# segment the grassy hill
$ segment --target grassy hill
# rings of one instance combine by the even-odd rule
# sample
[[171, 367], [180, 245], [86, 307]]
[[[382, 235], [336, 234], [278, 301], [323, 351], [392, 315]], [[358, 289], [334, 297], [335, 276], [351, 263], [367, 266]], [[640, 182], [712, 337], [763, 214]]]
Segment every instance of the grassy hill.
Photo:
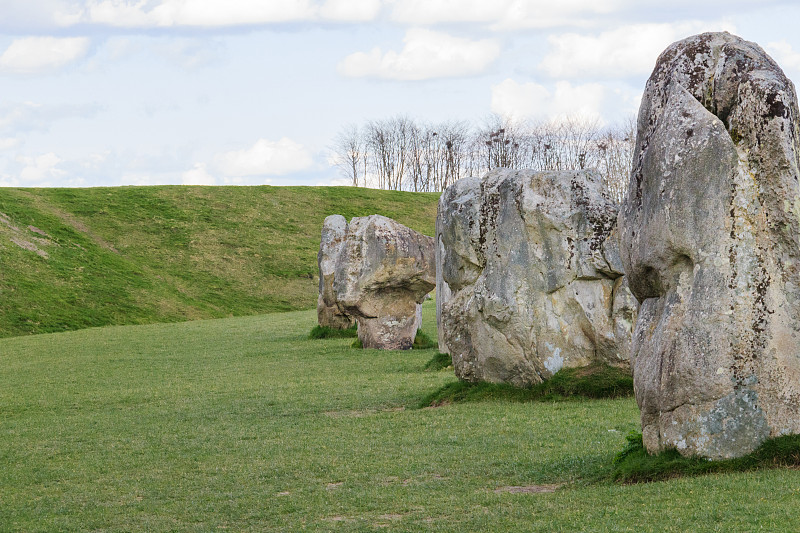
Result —
[[77, 189], [28, 189], [0, 188], [0, 337], [70, 330], [96, 326], [180, 321], [312, 308], [316, 305], [317, 273], [316, 259], [322, 222], [327, 215], [338, 213], [348, 218], [381, 213], [426, 234], [433, 235], [438, 194], [383, 191], [345, 187], [229, 187], [163, 186]]

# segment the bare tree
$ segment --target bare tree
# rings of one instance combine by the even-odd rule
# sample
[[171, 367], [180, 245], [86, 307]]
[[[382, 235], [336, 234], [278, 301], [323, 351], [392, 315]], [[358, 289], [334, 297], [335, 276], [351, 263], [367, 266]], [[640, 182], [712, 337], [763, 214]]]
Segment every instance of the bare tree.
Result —
[[476, 160], [472, 168], [486, 171], [499, 167], [512, 168], [519, 168], [525, 159], [524, 155], [526, 143], [524, 125], [513, 121], [509, 118], [494, 114], [488, 118], [483, 128], [477, 131], [473, 141], [473, 156]]
[[348, 123], [336, 137], [333, 148], [336, 163], [343, 175], [349, 179], [353, 186], [359, 186], [359, 176], [363, 176], [362, 183], [366, 186], [365, 166], [367, 154], [365, 148], [364, 141], [357, 125]]
[[632, 163], [636, 126], [634, 118], [629, 116], [629, 119], [620, 125], [609, 127], [598, 137], [596, 144], [599, 160], [597, 166], [604, 179], [604, 187], [609, 196], [617, 203], [621, 203], [627, 192], [628, 182]]
[[563, 169], [584, 169], [596, 166], [596, 154], [594, 141], [600, 129], [598, 121], [594, 120], [575, 117], [569, 117], [559, 123], [559, 132], [561, 153], [559, 158]]
[[479, 129], [464, 121], [449, 121], [436, 124], [422, 124], [404, 116], [369, 122], [363, 127], [347, 126], [336, 139], [335, 148], [337, 164], [353, 183], [387, 189], [421, 191], [442, 191], [457, 180], [469, 175], [479, 176], [492, 169], [500, 167], [551, 170], [597, 168], [603, 177], [605, 190], [614, 201], [621, 202], [626, 192], [634, 139], [635, 121], [630, 118], [625, 124], [602, 129], [597, 121], [569, 118], [556, 122], [513, 121], [498, 115], [491, 115]]

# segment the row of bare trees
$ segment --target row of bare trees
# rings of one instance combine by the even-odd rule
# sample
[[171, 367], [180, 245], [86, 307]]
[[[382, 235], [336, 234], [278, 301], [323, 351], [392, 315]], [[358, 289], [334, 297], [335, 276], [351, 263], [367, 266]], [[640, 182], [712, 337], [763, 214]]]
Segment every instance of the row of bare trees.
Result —
[[342, 172], [354, 186], [364, 186], [394, 190], [427, 191], [441, 191], [458, 179], [467, 176], [479, 176], [491, 169], [500, 167], [541, 170], [555, 170], [597, 168], [603, 177], [605, 187], [612, 198], [621, 203], [625, 193], [634, 145], [635, 126], [632, 118], [621, 125], [602, 128], [597, 122], [572, 118], [557, 122], [512, 121], [499, 116], [492, 116], [482, 125], [476, 126], [464, 121], [452, 121], [436, 124], [420, 123], [403, 115], [389, 119], [372, 121], [361, 126], [350, 125], [341, 130], [333, 144], [334, 157]]

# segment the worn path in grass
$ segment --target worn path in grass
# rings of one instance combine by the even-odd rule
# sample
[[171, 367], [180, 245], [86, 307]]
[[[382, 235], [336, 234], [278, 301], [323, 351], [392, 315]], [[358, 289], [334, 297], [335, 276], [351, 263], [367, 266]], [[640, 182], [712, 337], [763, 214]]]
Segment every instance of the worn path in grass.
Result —
[[[426, 372], [423, 368], [436, 351], [386, 352], [350, 349], [351, 339], [309, 340], [307, 336], [316, 319], [313, 311], [162, 325], [114, 327], [0, 340], [0, 531], [369, 531], [384, 527], [405, 531], [799, 531], [800, 471], [777, 470], [629, 485], [592, 481], [609, 468], [612, 457], [624, 445], [624, 434], [638, 426], [638, 413], [633, 399], [575, 401], [555, 403], [474, 402], [427, 409], [410, 409], [426, 394], [454, 380], [452, 371]], [[435, 338], [433, 304], [424, 304], [426, 332]]]
[[247, 315], [316, 307], [318, 275], [316, 259], [324, 217], [337, 212], [349, 218], [380, 213], [426, 234], [433, 235], [438, 193], [414, 193], [346, 187], [233, 187], [161, 186], [70, 189], [28, 189], [0, 188], [0, 337], [70, 330], [115, 324], [140, 324]]

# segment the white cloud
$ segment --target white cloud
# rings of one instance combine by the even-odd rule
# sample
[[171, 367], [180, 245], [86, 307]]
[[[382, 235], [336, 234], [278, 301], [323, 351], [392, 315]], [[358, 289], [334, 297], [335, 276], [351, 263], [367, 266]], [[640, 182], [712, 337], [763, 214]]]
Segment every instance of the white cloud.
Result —
[[381, 6], [381, 0], [328, 0], [320, 7], [319, 14], [324, 18], [339, 21], [369, 21], [374, 19], [379, 13]]
[[315, 15], [316, 9], [308, 0], [254, 1], [250, 0], [227, 0], [223, 2], [216, 0], [164, 0], [154, 7], [148, 9], [151, 3], [143, 0], [133, 3], [123, 0], [93, 0], [82, 15], [82, 20], [86, 22], [123, 27], [168, 27], [177, 26], [210, 27], [286, 22], [310, 19]]
[[566, 81], [557, 82], [551, 90], [537, 83], [518, 83], [511, 79], [507, 79], [497, 85], [492, 86], [491, 108], [494, 113], [516, 119], [529, 118], [552, 119], [561, 119], [572, 117], [602, 121], [602, 109], [607, 91], [604, 86], [596, 83], [573, 85]]
[[206, 38], [202, 39], [198, 38], [171, 38], [165, 42], [154, 46], [156, 51], [161, 55], [165, 57], [172, 63], [184, 69], [191, 69], [210, 65], [220, 61], [220, 51], [223, 47], [218, 40]]
[[6, 34], [29, 34], [38, 31], [71, 25], [79, 21], [80, 7], [75, 6], [74, 0], [0, 0], [0, 9], [2, 13], [0, 24]]
[[0, 133], [11, 134], [28, 131], [47, 131], [53, 123], [59, 120], [70, 118], [89, 118], [95, 116], [101, 108], [95, 104], [41, 104], [33, 102], [24, 102], [0, 105]]
[[307, 169], [312, 166], [313, 162], [312, 156], [304, 146], [285, 137], [277, 141], [272, 141], [265, 139], [260, 139], [250, 148], [242, 150], [225, 152], [217, 155], [214, 159], [214, 167], [222, 174], [228, 177], [238, 177], [262, 175], [282, 175]]
[[619, 10], [625, 3], [621, 0], [497, 0], [490, 2], [483, 0], [395, 0], [392, 18], [399, 22], [418, 25], [428, 25], [458, 22], [471, 22], [491, 24], [494, 29], [546, 28], [562, 25], [580, 26], [593, 25], [593, 19], [599, 14], [606, 14]]
[[467, 76], [477, 74], [485, 70], [500, 54], [500, 45], [492, 40], [472, 41], [424, 29], [409, 29], [404, 38], [404, 47], [400, 52], [390, 51], [384, 53], [377, 47], [368, 53], [359, 52], [347, 56], [339, 65], [339, 73], [351, 77], [373, 77], [400, 80], [420, 80], [433, 78]]
[[615, 20], [664, 21], [691, 18], [703, 19], [712, 18], [723, 12], [744, 16], [750, 11], [758, 11], [770, 6], [793, 7], [788, 0], [677, 0], [672, 0], [666, 8], [663, 0], [494, 0], [490, 2], [483, 0], [0, 0], [2, 16], [0, 26], [9, 34], [25, 34], [78, 25], [97, 24], [119, 27], [164, 27], [177, 26], [218, 27], [323, 20], [340, 20], [357, 21], [372, 20], [380, 11], [382, 5], [386, 5], [392, 19], [406, 25], [430, 25], [468, 22], [487, 25], [500, 30], [565, 26], [580, 27], [601, 27]]
[[[672, 24], [638, 24], [625, 26], [595, 35], [584, 35], [573, 33], [567, 33], [550, 36], [548, 40], [551, 48], [539, 66], [542, 71], [553, 78], [601, 78], [605, 79], [649, 74], [652, 69], [659, 54], [670, 44], [678, 40], [703, 31], [709, 31], [709, 24], [700, 22], [687, 22]], [[730, 24], [720, 23], [714, 25], [717, 29], [735, 31]]]
[[327, 181], [320, 181], [316, 182], [314, 186], [352, 186], [352, 180], [347, 178], [343, 178], [339, 177], [340, 178], [332, 178]]
[[8, 48], [0, 56], [0, 72], [19, 74], [33, 74], [58, 69], [83, 57], [89, 49], [89, 39], [82, 37], [59, 38], [51, 37], [27, 37], [14, 40]]
[[208, 172], [204, 163], [196, 163], [193, 168], [187, 171], [182, 174], [182, 184], [187, 185], [216, 185], [216, 178]]
[[161, 173], [123, 172], [119, 179], [119, 185], [149, 186], [154, 185], [174, 184], [178, 183], [174, 174], [165, 172]]
[[20, 164], [24, 165], [19, 174], [20, 181], [27, 186], [51, 186], [55, 184], [54, 180], [58, 180], [64, 176], [65, 172], [57, 167], [63, 161], [54, 153], [50, 152], [37, 157], [23, 156], [18, 156], [16, 160]]
[[800, 52], [796, 52], [791, 45], [787, 41], [783, 40], [782, 41], [770, 42], [766, 44], [765, 49], [778, 63], [784, 70], [800, 71]]
[[19, 187], [20, 185], [19, 180], [8, 174], [0, 173], [0, 187]]
[[145, 28], [186, 26], [205, 28], [321, 20], [344, 21], [356, 22], [373, 20], [380, 11], [383, 0], [79, 0], [19, 0], [9, 6], [3, 5], [0, 28], [22, 28], [42, 31], [79, 25], [94, 24], [122, 28]]
[[8, 150], [14, 148], [19, 144], [19, 140], [15, 138], [0, 138], [0, 151], [4, 150]]

